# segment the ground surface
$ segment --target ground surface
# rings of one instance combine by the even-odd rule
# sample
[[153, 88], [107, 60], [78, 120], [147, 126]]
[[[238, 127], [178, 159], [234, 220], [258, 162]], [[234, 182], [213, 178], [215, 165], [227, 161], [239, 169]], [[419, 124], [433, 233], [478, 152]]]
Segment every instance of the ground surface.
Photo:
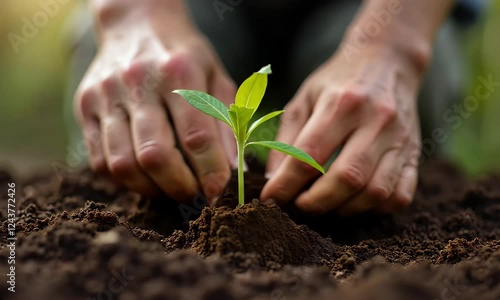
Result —
[[[267, 207], [256, 201], [236, 209], [230, 208], [234, 201], [234, 190], [229, 189], [217, 208], [201, 210], [200, 201], [180, 206], [166, 199], [146, 199], [120, 189], [86, 171], [60, 178], [50, 174], [18, 183], [17, 203], [16, 294], [7, 291], [6, 275], [0, 282], [0, 299], [259, 299], [482, 299], [500, 300], [500, 177], [492, 176], [470, 184], [452, 166], [436, 162], [423, 167], [415, 202], [408, 210], [394, 216], [366, 215], [344, 220], [331, 215], [320, 218], [305, 217], [290, 207], [284, 209], [288, 214], [275, 206]], [[6, 274], [9, 253], [4, 237], [7, 233], [6, 196], [6, 183], [12, 180], [7, 172], [0, 172], [0, 235], [0, 274]], [[248, 175], [248, 198], [257, 195], [264, 179]], [[188, 215], [196, 220], [188, 224], [184, 218]]]

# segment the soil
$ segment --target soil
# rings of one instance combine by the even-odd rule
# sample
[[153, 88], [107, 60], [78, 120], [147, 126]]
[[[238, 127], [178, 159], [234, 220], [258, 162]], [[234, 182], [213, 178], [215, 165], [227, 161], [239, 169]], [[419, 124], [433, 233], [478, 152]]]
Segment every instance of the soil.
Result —
[[[86, 170], [58, 177], [52, 174], [39, 175], [28, 180], [15, 180], [6, 171], [0, 171], [0, 235], [0, 272], [4, 276], [0, 283], [0, 299], [215, 299], [436, 299], [500, 300], [500, 175], [491, 175], [471, 183], [453, 166], [439, 160], [422, 166], [415, 201], [409, 209], [394, 215], [365, 214], [345, 220], [332, 214], [319, 217], [303, 216], [292, 204], [286, 207], [266, 206], [255, 200], [241, 207], [236, 207], [235, 178], [231, 180], [224, 195], [213, 208], [205, 207], [201, 195], [190, 203], [178, 204], [165, 197], [145, 198], [120, 188]], [[10, 271], [7, 263], [10, 251], [5, 242], [7, 233], [7, 182], [17, 182], [16, 261], [16, 293], [9, 292], [6, 274]], [[246, 176], [247, 199], [257, 198], [266, 179], [251, 173]]]

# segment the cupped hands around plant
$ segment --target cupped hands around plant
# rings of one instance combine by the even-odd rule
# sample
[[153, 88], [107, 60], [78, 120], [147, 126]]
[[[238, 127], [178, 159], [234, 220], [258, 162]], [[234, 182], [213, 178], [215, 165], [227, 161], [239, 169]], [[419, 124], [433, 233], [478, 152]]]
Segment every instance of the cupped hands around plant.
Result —
[[276, 141], [259, 141], [249, 142], [249, 138], [256, 128], [273, 118], [278, 116], [285, 111], [283, 110], [271, 112], [267, 114], [250, 124], [251, 119], [257, 110], [265, 93], [267, 85], [267, 78], [271, 71], [270, 65], [264, 67], [244, 81], [238, 90], [235, 99], [235, 103], [231, 104], [229, 108], [223, 103], [214, 97], [204, 92], [193, 90], [176, 90], [173, 92], [180, 95], [190, 103], [194, 107], [202, 112], [215, 118], [228, 125], [233, 131], [237, 146], [238, 164], [238, 199], [239, 205], [245, 204], [244, 193], [244, 152], [246, 147], [250, 145], [258, 145], [272, 149], [293, 157], [313, 167], [322, 173], [326, 171], [307, 153], [290, 145]]

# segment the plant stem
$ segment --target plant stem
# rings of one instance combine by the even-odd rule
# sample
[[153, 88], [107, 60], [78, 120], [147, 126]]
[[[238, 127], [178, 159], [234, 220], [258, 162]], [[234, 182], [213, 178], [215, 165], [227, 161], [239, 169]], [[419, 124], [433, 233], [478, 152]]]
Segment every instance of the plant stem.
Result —
[[240, 206], [245, 204], [244, 193], [244, 142], [237, 142], [238, 167], [238, 201]]

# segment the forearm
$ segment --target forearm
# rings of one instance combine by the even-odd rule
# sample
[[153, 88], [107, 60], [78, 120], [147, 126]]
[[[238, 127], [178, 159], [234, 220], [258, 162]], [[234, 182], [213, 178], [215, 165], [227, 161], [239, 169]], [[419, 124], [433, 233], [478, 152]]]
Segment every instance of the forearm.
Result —
[[147, 26], [154, 29], [161, 28], [163, 34], [171, 33], [176, 34], [183, 33], [185, 29], [192, 29], [191, 23], [188, 10], [184, 0], [91, 0], [91, 9], [94, 15], [96, 29], [101, 39], [105, 35], [110, 32], [134, 30], [143, 26]]
[[367, 48], [369, 45], [387, 47], [409, 58], [416, 68], [417, 72], [423, 72], [429, 64], [434, 38], [440, 27], [452, 7], [454, 0], [365, 0], [344, 38], [344, 44]]

